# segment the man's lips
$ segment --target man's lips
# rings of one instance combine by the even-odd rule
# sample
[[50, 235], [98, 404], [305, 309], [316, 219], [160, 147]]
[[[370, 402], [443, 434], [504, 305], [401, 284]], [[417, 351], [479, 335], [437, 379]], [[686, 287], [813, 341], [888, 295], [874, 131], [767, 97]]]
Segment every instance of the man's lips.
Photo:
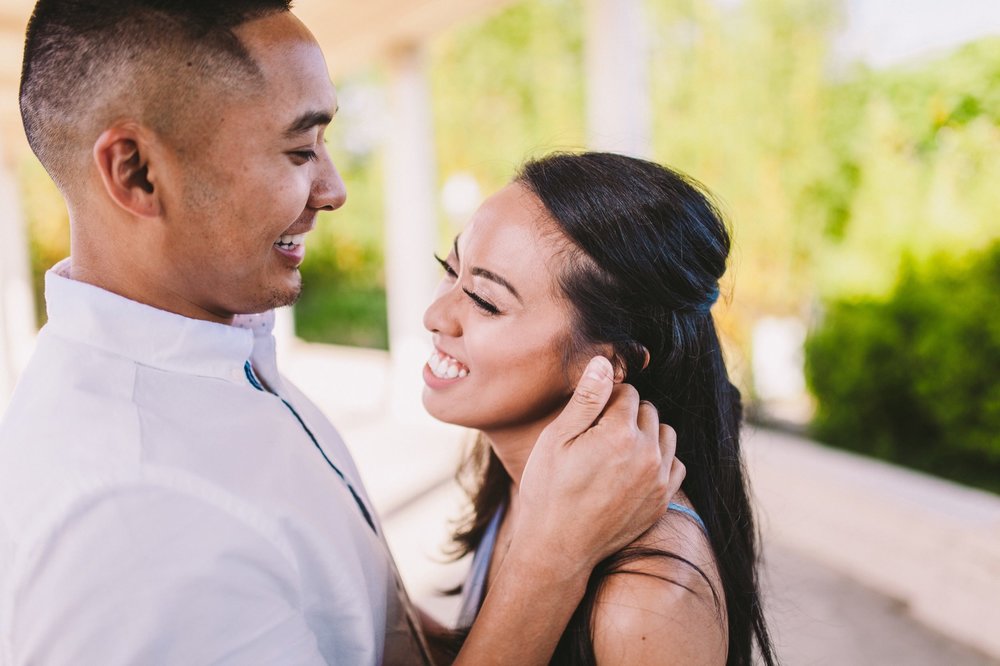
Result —
[[306, 234], [287, 234], [280, 237], [273, 245], [274, 249], [297, 266], [304, 260], [305, 254], [305, 246]]

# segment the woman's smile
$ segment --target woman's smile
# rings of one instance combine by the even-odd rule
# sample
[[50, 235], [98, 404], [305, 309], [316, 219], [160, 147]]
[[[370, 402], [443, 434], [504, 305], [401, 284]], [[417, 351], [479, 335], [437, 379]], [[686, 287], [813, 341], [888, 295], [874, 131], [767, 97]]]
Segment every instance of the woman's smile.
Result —
[[435, 349], [426, 364], [427, 368], [435, 378], [443, 380], [452, 380], [464, 378], [470, 373], [469, 369], [462, 362], [439, 350]]

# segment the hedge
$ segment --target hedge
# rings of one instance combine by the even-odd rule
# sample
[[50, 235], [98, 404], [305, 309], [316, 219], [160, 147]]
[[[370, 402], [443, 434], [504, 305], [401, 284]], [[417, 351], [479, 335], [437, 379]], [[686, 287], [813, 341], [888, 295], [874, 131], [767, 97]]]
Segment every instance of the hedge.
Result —
[[940, 257], [921, 268], [905, 261], [896, 287], [886, 298], [837, 301], [827, 305], [823, 317], [806, 341], [806, 372], [808, 384], [818, 403], [812, 427], [814, 435], [822, 441], [920, 468], [1000, 492], [1000, 241], [987, 249], [959, 260]]

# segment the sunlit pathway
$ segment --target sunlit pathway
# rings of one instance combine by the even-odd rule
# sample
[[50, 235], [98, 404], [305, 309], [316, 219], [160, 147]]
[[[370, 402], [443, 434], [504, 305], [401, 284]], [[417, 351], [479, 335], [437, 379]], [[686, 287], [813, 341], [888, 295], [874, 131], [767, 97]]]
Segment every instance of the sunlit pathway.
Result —
[[780, 658], [790, 666], [810, 665], [891, 666], [982, 666], [998, 663], [929, 630], [910, 616], [905, 605], [875, 592], [801, 555], [773, 544], [767, 551], [764, 578], [767, 588], [767, 610]]

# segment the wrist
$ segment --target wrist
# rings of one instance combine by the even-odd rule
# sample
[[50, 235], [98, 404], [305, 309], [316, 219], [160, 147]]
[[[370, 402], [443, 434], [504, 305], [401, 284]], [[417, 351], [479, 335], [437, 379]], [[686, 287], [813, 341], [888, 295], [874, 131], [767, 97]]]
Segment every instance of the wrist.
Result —
[[597, 562], [570, 551], [556, 540], [549, 538], [534, 538], [526, 532], [521, 531], [514, 534], [502, 566], [507, 573], [536, 588], [549, 588], [558, 589], [561, 593], [578, 592], [581, 598], [590, 574]]

